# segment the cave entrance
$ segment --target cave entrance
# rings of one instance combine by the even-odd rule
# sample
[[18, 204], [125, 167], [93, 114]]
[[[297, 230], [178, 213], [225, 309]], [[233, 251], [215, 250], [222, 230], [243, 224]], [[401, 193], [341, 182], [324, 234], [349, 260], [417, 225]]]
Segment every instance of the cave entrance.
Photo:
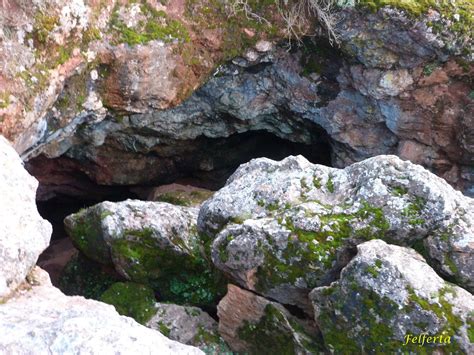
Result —
[[[38, 265], [49, 272], [54, 285], [59, 286], [62, 271], [68, 262], [77, 252], [67, 236], [63, 224], [64, 217], [102, 201], [119, 201], [131, 198], [146, 200], [151, 190], [158, 186], [173, 183], [208, 189], [214, 191], [222, 187], [231, 174], [242, 164], [252, 159], [262, 157], [279, 160], [291, 155], [302, 155], [311, 162], [330, 166], [331, 158], [331, 148], [329, 140], [323, 131], [317, 132], [318, 138], [311, 144], [296, 143], [278, 137], [265, 131], [250, 131], [225, 138], [214, 139], [201, 137], [187, 144], [186, 151], [172, 157], [174, 169], [168, 173], [161, 174], [159, 180], [154, 179], [138, 185], [100, 185], [81, 170], [81, 161], [65, 157], [51, 159], [41, 156], [30, 160], [26, 165], [28, 171], [40, 181], [37, 198], [38, 209], [41, 215], [53, 225], [53, 232], [51, 244], [39, 258]], [[168, 146], [165, 150], [173, 149]]]

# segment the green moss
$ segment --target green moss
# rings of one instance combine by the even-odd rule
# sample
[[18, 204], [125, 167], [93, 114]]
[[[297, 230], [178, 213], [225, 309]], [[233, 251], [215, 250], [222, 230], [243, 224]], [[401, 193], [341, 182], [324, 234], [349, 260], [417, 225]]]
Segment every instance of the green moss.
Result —
[[86, 100], [87, 94], [87, 88], [88, 76], [89, 72], [83, 70], [83, 72], [73, 75], [66, 80], [64, 88], [58, 99], [56, 103], [56, 107], [64, 114], [74, 115], [79, 111], [84, 110], [82, 106]]
[[160, 321], [159, 323], [158, 321], [159, 330], [161, 333], [167, 337], [169, 337], [171, 330], [165, 323]]
[[313, 185], [316, 189], [320, 189], [322, 187], [321, 178], [316, 176], [314, 176], [313, 179]]
[[192, 204], [187, 200], [181, 196], [171, 193], [165, 193], [163, 194], [162, 194], [156, 198], [156, 201], [165, 202], [176, 205], [183, 206], [188, 206]]
[[335, 191], [334, 184], [332, 177], [332, 175], [329, 175], [328, 179], [326, 183], [326, 187], [329, 192], [332, 193]]
[[140, 22], [136, 28], [129, 27], [119, 19], [119, 5], [116, 6], [112, 15], [110, 25], [111, 31], [116, 35], [117, 43], [126, 43], [131, 46], [148, 43], [153, 40], [160, 40], [166, 43], [170, 43], [177, 41], [181, 43], [185, 43], [190, 41], [190, 36], [185, 26], [179, 21], [168, 17], [165, 12], [155, 10], [147, 1], [142, 1], [140, 8], [141, 12], [146, 18], [146, 22]]
[[[225, 282], [221, 274], [203, 258], [198, 250], [199, 246], [195, 246], [196, 250], [187, 250], [190, 254], [177, 252], [175, 249], [162, 247], [157, 238], [153, 238], [153, 232], [150, 228], [134, 231], [126, 231], [124, 238], [113, 241], [112, 248], [113, 254], [121, 259], [126, 266], [126, 272], [133, 281], [151, 285], [154, 289], [158, 291], [165, 301], [172, 301], [179, 304], [204, 305], [213, 305], [225, 292]], [[174, 243], [186, 249], [185, 243], [179, 243], [179, 238], [174, 238]]]
[[366, 272], [373, 276], [375, 278], [377, 278], [379, 274], [382, 265], [382, 261], [380, 259], [376, 259], [374, 265], [370, 265], [366, 267]]
[[[443, 18], [450, 20], [449, 28], [454, 32], [473, 36], [474, 20], [474, 2], [470, 0], [444, 1], [434, 0], [359, 0], [358, 2], [359, 6], [366, 7], [374, 11], [376, 11], [382, 7], [387, 6], [403, 10], [409, 15], [414, 17], [418, 17], [426, 13], [431, 9], [435, 10], [440, 13]], [[428, 24], [436, 31], [438, 26], [440, 26], [440, 22], [430, 23]], [[455, 13], [459, 16], [459, 21], [454, 18]]]
[[414, 201], [409, 203], [404, 209], [402, 212], [402, 215], [408, 218], [408, 223], [413, 226], [421, 225], [425, 223], [425, 221], [421, 216], [421, 214], [426, 204], [426, 202], [422, 197], [416, 196], [415, 195]]
[[154, 305], [156, 300], [152, 289], [144, 285], [130, 282], [117, 282], [110, 287], [101, 295], [101, 301], [113, 305], [120, 314], [134, 318], [138, 323], [145, 324], [155, 313]]
[[271, 304], [268, 304], [265, 308], [262, 318], [257, 323], [246, 321], [238, 330], [238, 336], [248, 345], [250, 354], [266, 354], [271, 349], [277, 349], [279, 354], [296, 354], [302, 351], [293, 333], [298, 333], [298, 340], [308, 339], [304, 342], [306, 353], [318, 353], [321, 349], [320, 345], [313, 341], [311, 335], [305, 334], [302, 327], [294, 327], [280, 310]]
[[425, 65], [423, 69], [423, 73], [425, 76], [429, 76], [438, 68], [438, 64], [436, 63], [430, 63], [426, 65]]
[[392, 192], [394, 196], [400, 197], [406, 195], [408, 193], [408, 189], [406, 187], [400, 186], [394, 186], [396, 187], [392, 187]]
[[71, 296], [76, 295], [83, 296], [87, 298], [98, 300], [105, 290], [114, 283], [118, 281], [118, 276], [113, 273], [108, 272], [104, 270], [102, 265], [87, 258], [80, 253], [76, 255], [67, 263], [62, 272], [59, 281], [59, 289], [64, 293]]
[[444, 261], [446, 265], [449, 269], [454, 275], [458, 275], [458, 271], [459, 271], [456, 265], [452, 259], [448, 256], [446, 256]]
[[467, 322], [468, 326], [467, 332], [469, 340], [472, 343], [474, 343], [474, 321], [470, 320]]
[[[195, 23], [195, 30], [200, 31], [207, 29], [219, 29], [222, 34], [222, 61], [226, 61], [242, 54], [246, 48], [253, 46], [259, 39], [264, 38], [268, 39], [277, 38], [278, 31], [278, 26], [273, 23], [261, 20], [251, 16], [247, 16], [244, 11], [238, 11], [229, 16], [229, 6], [228, 2], [217, 0], [186, 0], [186, 16]], [[246, 2], [253, 13], [257, 13], [262, 17], [272, 19], [274, 18], [275, 4], [275, 0], [262, 0], [258, 1], [253, 0]], [[248, 34], [249, 30], [255, 33], [253, 36]]]
[[229, 253], [227, 249], [228, 244], [234, 239], [234, 236], [232, 235], [228, 235], [225, 241], [219, 245], [219, 251], [218, 249], [219, 255], [219, 257], [222, 262], [227, 262], [229, 257]]
[[74, 216], [74, 223], [70, 226], [66, 225], [68, 234], [71, 238], [75, 246], [90, 259], [103, 264], [111, 264], [110, 250], [103, 238], [101, 226], [101, 216], [93, 212], [88, 213], [88, 210], [78, 212]]
[[[440, 290], [438, 295], [430, 300], [421, 297], [416, 294], [412, 288], [408, 288], [407, 290], [409, 294], [409, 299], [412, 304], [417, 305], [422, 309], [433, 313], [444, 323], [439, 333], [452, 336], [457, 333], [464, 323], [461, 318], [453, 313], [452, 306], [446, 298], [446, 294], [450, 293], [455, 295], [455, 290], [450, 286], [445, 286]], [[444, 349], [448, 351], [452, 351], [456, 352], [460, 350], [455, 338], [453, 338], [451, 344], [446, 344]], [[406, 308], [409, 310], [411, 305]]]
[[[393, 331], [384, 320], [392, 318], [398, 310], [397, 305], [387, 297], [381, 297], [372, 290], [361, 289], [356, 285], [353, 293], [354, 299], [350, 302], [357, 302], [357, 307], [350, 313], [345, 310], [345, 303], [338, 290], [329, 296], [331, 303], [331, 307], [322, 311], [317, 321], [323, 333], [324, 342], [329, 349], [337, 354], [360, 354], [362, 349], [370, 349], [373, 353], [378, 354], [393, 353], [399, 350], [401, 343], [399, 340], [394, 339]], [[347, 316], [343, 321], [337, 314], [341, 313]], [[356, 334], [351, 333], [354, 329], [358, 329]], [[382, 318], [373, 316], [376, 314], [382, 316]]]
[[[257, 291], [263, 291], [285, 283], [293, 283], [299, 278], [304, 278], [309, 288], [317, 286], [320, 278], [331, 268], [336, 260], [336, 251], [345, 244], [347, 239], [353, 237], [368, 240], [377, 238], [384, 239], [386, 233], [391, 226], [385, 217], [381, 208], [372, 207], [364, 201], [360, 210], [352, 214], [341, 213], [337, 214], [331, 213], [319, 216], [321, 223], [321, 228], [316, 231], [307, 231], [296, 227], [290, 217], [280, 221], [296, 238], [289, 237], [286, 248], [279, 254], [270, 247], [261, 248], [266, 260], [257, 270], [258, 274]], [[365, 220], [367, 227], [356, 229], [352, 225]], [[314, 272], [308, 273], [309, 265]], [[271, 240], [267, 239], [267, 243], [271, 245]]]
[[204, 328], [204, 327], [200, 325], [199, 324], [197, 333], [194, 339], [194, 342], [208, 344], [217, 343], [221, 342], [221, 340], [218, 334], [209, 331]]
[[3, 109], [9, 106], [10, 104], [10, 93], [7, 91], [2, 91], [4, 92], [0, 92], [0, 109]]
[[52, 15], [41, 12], [38, 12], [35, 16], [35, 21], [33, 30], [33, 34], [34, 38], [38, 43], [45, 44], [47, 41], [51, 32], [59, 23], [59, 17], [56, 15]]

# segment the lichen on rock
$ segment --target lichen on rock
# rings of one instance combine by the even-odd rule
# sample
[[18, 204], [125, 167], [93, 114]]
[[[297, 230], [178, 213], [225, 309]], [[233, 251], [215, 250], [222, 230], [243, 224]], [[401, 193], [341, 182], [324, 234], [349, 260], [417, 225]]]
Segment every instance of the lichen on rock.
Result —
[[449, 336], [450, 344], [441, 341], [424, 344], [426, 351], [458, 352], [469, 353], [473, 350], [469, 334], [473, 320], [474, 300], [473, 295], [459, 287], [444, 281], [428, 265], [422, 257], [411, 249], [387, 244], [380, 240], [374, 240], [358, 245], [358, 253], [342, 271], [340, 279], [329, 286], [317, 288], [311, 292], [310, 296], [315, 310], [315, 319], [321, 329], [326, 346], [334, 352], [355, 351], [366, 349], [377, 352], [419, 351], [419, 343], [405, 342], [408, 335]]

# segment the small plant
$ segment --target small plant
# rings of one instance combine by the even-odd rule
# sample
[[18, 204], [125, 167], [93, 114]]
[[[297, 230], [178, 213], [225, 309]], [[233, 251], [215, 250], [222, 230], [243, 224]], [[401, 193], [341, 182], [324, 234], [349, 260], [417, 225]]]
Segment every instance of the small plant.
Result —
[[301, 42], [303, 37], [308, 34], [308, 28], [312, 28], [312, 24], [314, 17], [318, 20], [321, 26], [327, 31], [330, 42], [334, 42], [338, 43], [338, 36], [335, 29], [338, 19], [336, 8], [337, 8], [338, 0], [264, 0], [260, 1], [242, 0], [227, 0], [229, 11], [231, 16], [240, 13], [244, 13], [246, 17], [261, 23], [270, 24], [268, 19], [260, 15], [260, 10], [265, 7], [274, 6], [283, 20], [286, 26], [285, 31], [290, 40], [294, 39]]

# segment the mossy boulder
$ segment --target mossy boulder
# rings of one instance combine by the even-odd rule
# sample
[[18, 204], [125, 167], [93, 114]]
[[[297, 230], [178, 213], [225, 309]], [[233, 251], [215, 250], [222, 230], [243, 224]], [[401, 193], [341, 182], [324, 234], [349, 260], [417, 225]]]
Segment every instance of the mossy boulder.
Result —
[[[266, 159], [257, 159], [243, 165], [231, 176], [226, 185], [202, 206], [199, 216], [198, 227], [201, 233], [207, 237], [213, 262], [237, 284], [283, 303], [295, 305], [306, 310], [310, 309], [307, 295], [312, 288], [328, 284], [336, 279], [341, 269], [347, 264], [354, 253], [356, 245], [372, 239], [381, 239], [395, 244], [418, 247], [428, 242], [429, 263], [438, 270], [449, 267], [442, 257], [449, 259], [454, 266], [451, 271], [461, 286], [468, 287], [472, 279], [472, 241], [474, 237], [474, 228], [468, 217], [474, 212], [473, 201], [452, 189], [446, 182], [418, 166], [393, 156], [381, 156], [369, 159], [342, 170], [311, 164], [304, 157], [289, 157], [279, 162]], [[430, 241], [434, 238], [448, 238], [450, 247], [442, 249]]]
[[199, 308], [165, 303], [156, 303], [154, 307], [156, 312], [146, 325], [151, 328], [159, 331], [166, 336], [181, 343], [195, 346], [201, 349], [208, 354], [217, 354], [230, 353], [230, 350], [218, 333], [217, 322], [206, 313]]
[[430, 342], [423, 343], [423, 351], [429, 353], [437, 351], [444, 353], [472, 353], [472, 326], [474, 319], [474, 297], [468, 292], [440, 278], [418, 253], [408, 248], [390, 245], [380, 240], [373, 240], [357, 246], [358, 253], [342, 271], [340, 279], [327, 287], [316, 288], [310, 295], [315, 311], [315, 319], [321, 330], [326, 347], [335, 353], [346, 352], [357, 353], [367, 351], [371, 353], [393, 353], [420, 352], [420, 344], [412, 337], [426, 335], [431, 337]]
[[236, 353], [265, 354], [273, 350], [281, 354], [315, 354], [321, 352], [323, 348], [318, 337], [318, 332], [311, 320], [302, 320], [293, 316], [280, 304], [270, 301], [251, 292], [242, 289], [229, 283], [227, 294], [218, 305], [219, 327], [219, 332]]
[[158, 292], [162, 299], [184, 304], [205, 305], [213, 305], [225, 291], [221, 274], [214, 269], [211, 263], [204, 258], [201, 252], [202, 245], [197, 233], [196, 225], [197, 209], [177, 206], [165, 203], [128, 200], [120, 203], [104, 202], [66, 218], [65, 222], [68, 231], [76, 246], [88, 256], [104, 264], [111, 264], [120, 275], [128, 280], [148, 285]]
[[153, 316], [154, 312], [155, 296], [153, 290], [145, 285], [129, 282], [118, 282], [109, 287], [101, 296], [100, 300], [106, 303], [113, 305], [116, 309], [118, 313], [134, 318], [139, 323], [144, 324]]

